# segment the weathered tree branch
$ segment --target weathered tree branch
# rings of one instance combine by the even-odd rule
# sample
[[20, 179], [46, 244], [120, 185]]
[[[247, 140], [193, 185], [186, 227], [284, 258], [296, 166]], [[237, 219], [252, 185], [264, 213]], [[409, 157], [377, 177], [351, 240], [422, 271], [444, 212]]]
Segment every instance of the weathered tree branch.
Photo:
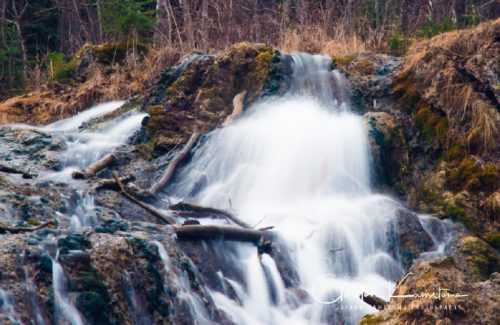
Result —
[[241, 116], [244, 110], [244, 103], [246, 96], [247, 92], [243, 90], [243, 92], [237, 94], [233, 99], [233, 110], [232, 114], [228, 116], [225, 120], [223, 124], [223, 126], [227, 126], [228, 125], [240, 116]]
[[41, 229], [50, 225], [56, 225], [56, 223], [54, 220], [50, 220], [46, 222], [34, 227], [13, 227], [1, 226], [0, 224], [0, 234], [2, 234], [9, 233], [14, 234], [26, 232], [32, 232]]
[[13, 167], [8, 166], [1, 164], [0, 165], [0, 172], [3, 172], [11, 174], [24, 174], [25, 172], [21, 170], [17, 169]]
[[244, 242], [250, 242], [256, 244], [260, 243], [261, 238], [267, 233], [264, 231], [238, 228], [238, 227], [219, 225], [186, 225], [184, 226], [176, 227], [175, 231], [179, 240], [194, 240], [217, 239], [221, 239]]
[[153, 215], [168, 224], [174, 224], [175, 220], [171, 217], [159, 211], [155, 208], [141, 201], [126, 191], [126, 190], [116, 172], [113, 172], [113, 176], [120, 189], [121, 193], [131, 201], [135, 203], [152, 214]]
[[362, 301], [375, 308], [379, 310], [383, 310], [387, 304], [387, 302], [381, 298], [380, 298], [375, 295], [367, 295], [367, 294], [363, 292], [359, 297]]
[[[95, 187], [94, 185], [94, 190], [105, 189], [118, 190], [120, 189], [114, 178], [112, 179], [104, 179], [97, 181]], [[122, 183], [125, 183], [130, 182], [135, 180], [135, 176], [131, 174], [128, 174], [130, 175], [123, 176], [119, 178]]]
[[198, 132], [194, 132], [191, 136], [189, 140], [184, 147], [172, 160], [159, 180], [150, 187], [149, 192], [155, 195], [159, 192], [166, 186], [173, 176], [177, 167], [188, 155], [190, 151], [197, 141], [200, 135]]
[[93, 176], [98, 172], [107, 167], [113, 164], [115, 160], [115, 158], [113, 154], [107, 154], [106, 156], [94, 163], [88, 166], [85, 170], [81, 171], [74, 171], [71, 176], [75, 179], [84, 179], [89, 178]]
[[203, 217], [212, 214], [217, 216], [221, 216], [246, 229], [252, 229], [252, 227], [243, 221], [237, 218], [228, 212], [223, 210], [191, 204], [185, 202], [181, 202], [170, 206], [169, 209], [173, 210], [179, 215], [188, 215], [191, 217]]

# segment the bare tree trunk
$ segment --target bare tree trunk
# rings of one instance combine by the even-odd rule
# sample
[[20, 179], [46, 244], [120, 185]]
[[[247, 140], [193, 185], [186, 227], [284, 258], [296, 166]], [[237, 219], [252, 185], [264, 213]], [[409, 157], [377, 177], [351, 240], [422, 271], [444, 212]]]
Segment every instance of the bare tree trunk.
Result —
[[98, 23], [99, 35], [99, 43], [101, 43], [104, 41], [102, 25], [102, 20], [101, 9], [100, 0], [96, 0], [96, 7]]
[[335, 5], [334, 0], [326, 0], [325, 7], [326, 15], [325, 13], [324, 30], [326, 31], [327, 35], [331, 35], [333, 31], [333, 20], [334, 20], [333, 16], [335, 8]]
[[182, 6], [184, 21], [184, 33], [185, 31], [187, 41], [190, 49], [192, 49], [195, 47], [194, 32], [192, 19], [190, 11], [190, 7], [188, 1], [189, 0], [180, 0]]
[[19, 39], [21, 50], [22, 61], [23, 71], [23, 81], [27, 81], [27, 74], [28, 70], [27, 61], [28, 63], [27, 52], [25, 42], [22, 32], [22, 19], [25, 11], [28, 5], [28, 1], [26, 1], [22, 9], [18, 10], [15, 0], [12, 0], [12, 9], [14, 16], [13, 24], [14, 24]]
[[201, 25], [201, 29], [200, 27], [202, 41], [201, 43], [205, 49], [208, 47], [209, 40], [208, 39], [208, 11], [208, 0], [202, 0], [202, 6]]
[[289, 27], [290, 23], [291, 7], [291, 0], [284, 0], [283, 3], [283, 8], [281, 24], [281, 31], [282, 35], [284, 34]]
[[160, 44], [162, 40], [166, 41], [167, 45], [172, 45], [172, 19], [168, 3], [166, 2], [170, 0], [157, 0], [156, 11], [156, 21], [157, 19], [155, 37], [157, 44]]
[[260, 40], [260, 21], [259, 4], [259, 0], [253, 0], [252, 17], [252, 29], [253, 41], [255, 42], [259, 42]]

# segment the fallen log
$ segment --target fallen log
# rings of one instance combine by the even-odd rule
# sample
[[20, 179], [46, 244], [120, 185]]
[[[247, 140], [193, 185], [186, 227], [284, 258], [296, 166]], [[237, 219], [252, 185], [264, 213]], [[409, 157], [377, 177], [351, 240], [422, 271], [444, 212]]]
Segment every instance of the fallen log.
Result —
[[150, 187], [149, 192], [155, 195], [163, 189], [168, 183], [174, 175], [175, 171], [178, 166], [188, 155], [193, 146], [195, 145], [200, 135], [198, 132], [194, 132], [191, 136], [189, 140], [181, 151], [177, 153], [177, 154], [168, 165], [165, 171], [159, 180]]
[[387, 304], [387, 302], [381, 298], [376, 296], [377, 295], [367, 295], [367, 294], [363, 292], [359, 297], [362, 301], [375, 308], [379, 310], [383, 310]]
[[88, 166], [85, 170], [81, 171], [74, 171], [71, 176], [75, 179], [84, 179], [89, 178], [93, 176], [98, 172], [107, 167], [113, 164], [115, 160], [115, 158], [113, 154], [107, 154], [106, 156], [94, 163]]
[[176, 212], [179, 215], [188, 215], [191, 217], [205, 217], [208, 215], [212, 215], [221, 216], [246, 229], [253, 229], [250, 225], [232, 215], [232, 214], [226, 211], [214, 208], [201, 206], [188, 203], [184, 202], [181, 202], [170, 206], [169, 205], [169, 209]]
[[21, 170], [17, 169], [13, 167], [8, 166], [1, 164], [0, 165], [0, 172], [3, 172], [11, 174], [25, 174], [25, 172]]
[[[114, 178], [110, 179], [103, 179], [98, 181], [94, 187], [94, 190], [105, 189], [115, 190], [119, 190], [119, 187]], [[135, 180], [135, 176], [131, 174], [125, 176], [123, 176], [119, 178], [122, 183], [127, 183]]]
[[220, 239], [244, 242], [250, 242], [257, 245], [261, 240], [268, 233], [264, 231], [249, 229], [245, 229], [232, 226], [216, 225], [186, 225], [184, 226], [176, 227], [175, 231], [179, 240], [199, 240]]
[[149, 212], [154, 216], [160, 219], [166, 223], [169, 224], [175, 224], [175, 219], [161, 212], [155, 208], [141, 201], [126, 191], [126, 190], [116, 172], [113, 172], [113, 176], [120, 189], [120, 192], [127, 198], [131, 201], [138, 205]]
[[16, 234], [26, 232], [32, 232], [46, 227], [50, 225], [56, 225], [56, 224], [55, 220], [50, 220], [46, 222], [34, 227], [12, 227], [4, 226], [0, 225], [0, 234], [10, 233], [12, 234]]

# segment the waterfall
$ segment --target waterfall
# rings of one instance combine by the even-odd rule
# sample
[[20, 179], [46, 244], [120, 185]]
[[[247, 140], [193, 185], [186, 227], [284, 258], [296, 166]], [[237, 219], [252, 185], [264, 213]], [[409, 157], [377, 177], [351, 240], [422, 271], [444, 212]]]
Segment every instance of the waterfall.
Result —
[[249, 224], [257, 224], [261, 227], [270, 226], [285, 240], [300, 279], [300, 286], [309, 296], [297, 309], [283, 285], [272, 258], [264, 254], [261, 258], [247, 245], [239, 244], [239, 259], [234, 263], [242, 263], [246, 273], [246, 283], [240, 296], [241, 304], [218, 292], [212, 292], [215, 301], [237, 324], [316, 324], [341, 322], [354, 325], [361, 316], [376, 310], [357, 298], [363, 291], [387, 299], [403, 271], [400, 262], [391, 256], [387, 234], [395, 222], [395, 213], [400, 205], [389, 197], [374, 193], [370, 186], [370, 154], [367, 136], [362, 117], [349, 111], [346, 81], [338, 72], [329, 70], [330, 62], [328, 58], [303, 54], [292, 54], [294, 72], [290, 90], [284, 97], [265, 99], [248, 108], [240, 119], [221, 129], [213, 131], [194, 155], [190, 163], [181, 170], [167, 191], [178, 199], [230, 210]]
[[22, 323], [19, 319], [13, 305], [13, 299], [9, 293], [2, 289], [0, 289], [0, 323], [2, 323], [5, 321], [1, 318], [5, 317], [7, 321], [8, 320], [14, 324], [22, 324]]
[[63, 270], [61, 265], [57, 261], [57, 256], [52, 259], [52, 277], [54, 292], [54, 299], [57, 313], [56, 314], [56, 319], [60, 319], [62, 317], [66, 320], [72, 325], [83, 325], [84, 323], [78, 311], [74, 305], [69, 299], [67, 293], [67, 281]]

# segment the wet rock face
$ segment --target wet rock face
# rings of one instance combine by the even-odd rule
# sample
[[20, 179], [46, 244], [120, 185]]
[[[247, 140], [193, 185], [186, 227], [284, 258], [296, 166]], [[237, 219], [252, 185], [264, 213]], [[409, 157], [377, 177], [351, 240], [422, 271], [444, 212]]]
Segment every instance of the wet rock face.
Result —
[[416, 214], [408, 210], [400, 210], [396, 212], [397, 219], [396, 234], [398, 245], [397, 244], [398, 250], [397, 252], [405, 269], [407, 269], [412, 265], [413, 261], [419, 257], [421, 253], [431, 250], [433, 247], [433, 242], [429, 235], [423, 228]]
[[[146, 223], [130, 223], [116, 220], [115, 224], [108, 222], [96, 227], [96, 232], [77, 233], [46, 230], [20, 235], [0, 236], [0, 251], [2, 258], [0, 269], [0, 287], [9, 293], [18, 319], [27, 324], [37, 316], [49, 323], [54, 322], [54, 312], [58, 307], [54, 295], [52, 259], [59, 250], [58, 261], [62, 268], [66, 279], [66, 291], [70, 301], [77, 309], [86, 324], [136, 324], [142, 321], [149, 323], [188, 324], [199, 318], [201, 313], [210, 323], [231, 324], [223, 313], [217, 309], [205, 288], [207, 285], [198, 270], [203, 270], [202, 266], [193, 263], [176, 244], [170, 228]], [[166, 260], [160, 256], [158, 245], [162, 245], [166, 253]], [[193, 302], [190, 298], [196, 300], [200, 309], [195, 311], [191, 309]], [[55, 242], [50, 242], [50, 235], [56, 235], [60, 238]], [[4, 316], [4, 312], [0, 307], [0, 320]], [[115, 234], [103, 233], [104, 228]], [[40, 245], [32, 245], [33, 240]]]
[[353, 109], [361, 113], [369, 111], [382, 111], [387, 110], [390, 106], [387, 99], [391, 96], [391, 85], [397, 72], [401, 68], [402, 62], [401, 58], [369, 52], [362, 53], [354, 53], [349, 55], [332, 57], [332, 69], [337, 69], [346, 75], [349, 80]]
[[13, 169], [13, 174], [20, 174], [25, 178], [32, 178], [38, 175], [40, 171], [46, 168], [56, 170], [59, 168], [56, 158], [58, 152], [65, 148], [64, 141], [58, 137], [39, 131], [35, 130], [6, 127], [0, 127], [0, 150], [3, 154], [0, 158], [0, 165], [4, 172], [10, 172], [4, 168], [9, 168]]
[[145, 126], [149, 144], [157, 155], [168, 151], [180, 143], [185, 142], [195, 130], [205, 134], [220, 125], [233, 111], [232, 103], [235, 96], [243, 91], [247, 92], [244, 103], [248, 105], [263, 94], [272, 95], [283, 91], [283, 81], [291, 70], [285, 66], [290, 64], [284, 56], [270, 47], [245, 43], [239, 43], [217, 56], [197, 55], [188, 58], [178, 66], [166, 70], [148, 102], [148, 112], [150, 117]]
[[364, 116], [367, 127], [371, 147], [374, 170], [374, 185], [383, 190], [391, 190], [395, 192], [399, 195], [404, 195], [403, 190], [403, 186], [401, 183], [409, 171], [409, 161], [406, 141], [402, 132], [401, 127], [393, 116], [385, 112], [367, 112]]

